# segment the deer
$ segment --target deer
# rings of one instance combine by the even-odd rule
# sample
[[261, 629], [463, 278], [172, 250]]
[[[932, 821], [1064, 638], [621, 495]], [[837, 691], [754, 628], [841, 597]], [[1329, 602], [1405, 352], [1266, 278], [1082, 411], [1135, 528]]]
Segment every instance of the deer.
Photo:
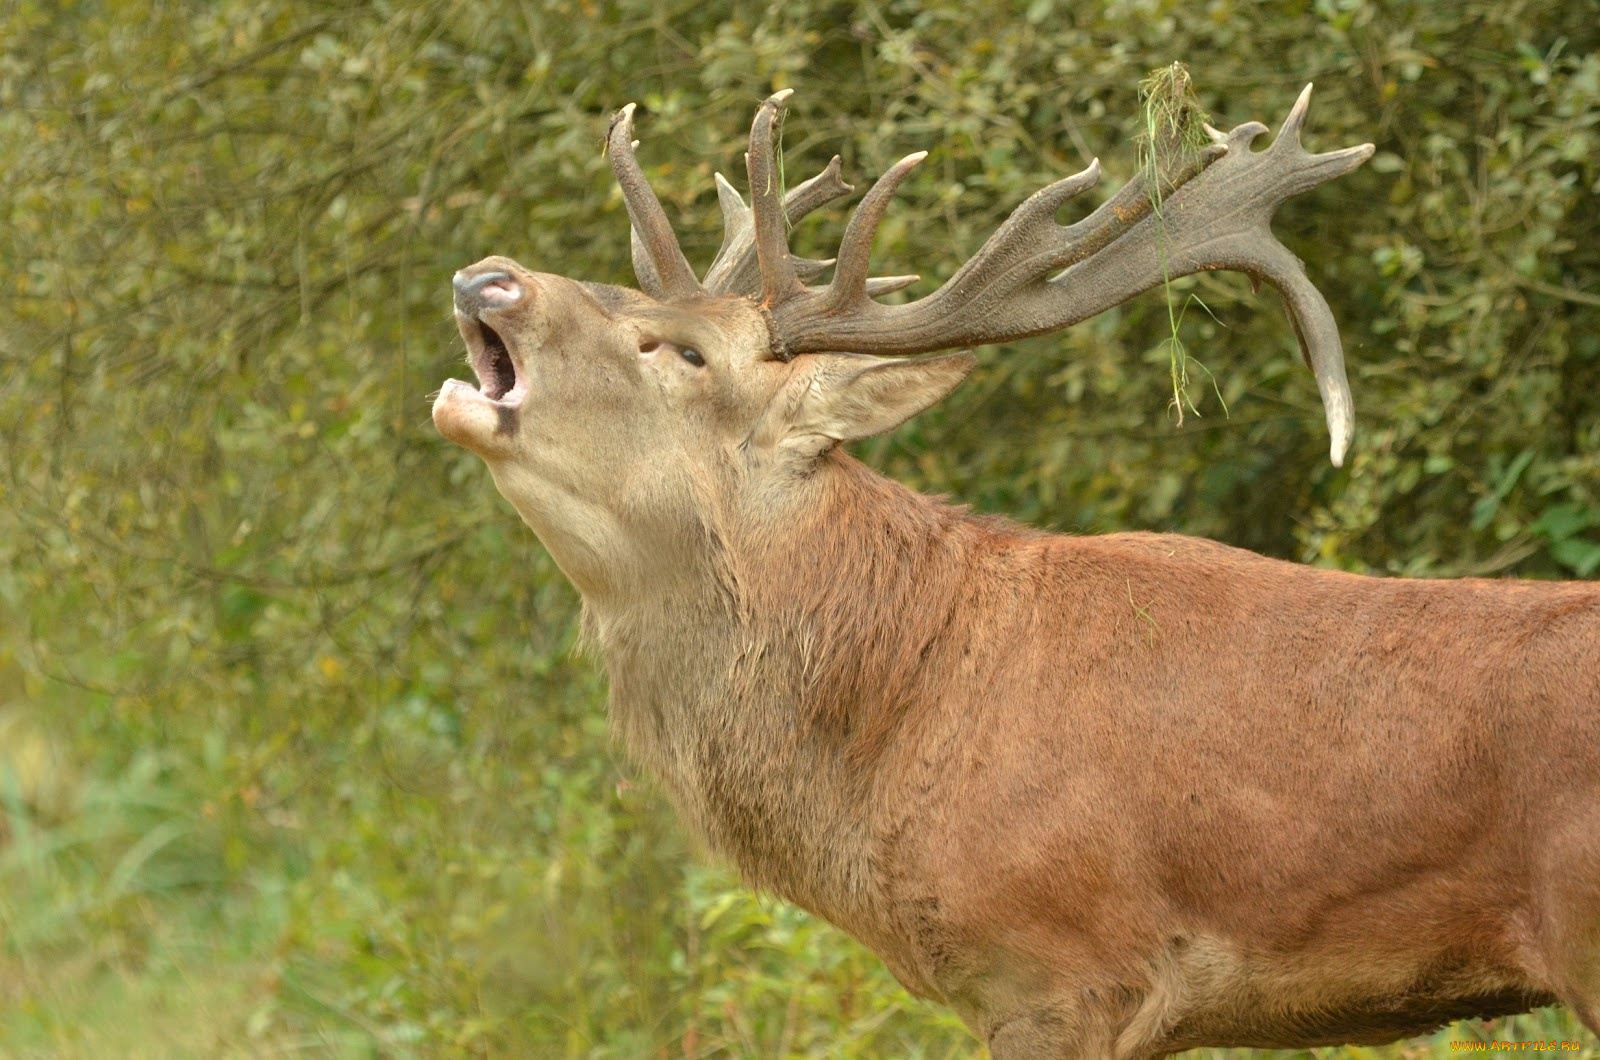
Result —
[[844, 445], [891, 430], [946, 397], [974, 368], [973, 347], [1061, 330], [1180, 275], [1231, 269], [1278, 290], [1325, 407], [1332, 463], [1343, 462], [1353, 435], [1353, 406], [1334, 312], [1269, 225], [1280, 204], [1362, 164], [1372, 144], [1314, 155], [1301, 146], [1309, 84], [1267, 148], [1253, 149], [1263, 124], [1211, 129], [1204, 149], [1134, 179], [1077, 222], [1058, 224], [1057, 210], [1100, 180], [1099, 161], [1029, 196], [940, 288], [917, 299], [880, 302], [918, 277], [868, 275], [875, 234], [897, 188], [926, 151], [892, 165], [858, 202], [831, 261], [791, 254], [788, 225], [849, 192], [836, 157], [810, 181], [781, 189], [773, 139], [789, 90], [759, 105], [745, 154], [750, 203], [718, 173], [724, 242], [698, 279], [636, 157], [631, 103], [614, 116], [605, 144], [630, 220], [635, 289], [532, 271], [507, 256], [488, 257], [454, 274], [452, 307], [475, 381], [447, 380], [431, 408], [438, 432], [473, 453], [582, 598], [581, 630], [604, 664], [614, 736], [707, 850], [734, 863], [745, 882], [795, 903], [864, 942], [912, 993], [949, 1005], [998, 1060], [1157, 1057], [1199, 1046], [1287, 1048], [1396, 1041], [1457, 1021], [1561, 1004], [1600, 1033], [1600, 584], [1376, 577], [1299, 565], [1176, 533], [1049, 534], [923, 495], [866, 467]]

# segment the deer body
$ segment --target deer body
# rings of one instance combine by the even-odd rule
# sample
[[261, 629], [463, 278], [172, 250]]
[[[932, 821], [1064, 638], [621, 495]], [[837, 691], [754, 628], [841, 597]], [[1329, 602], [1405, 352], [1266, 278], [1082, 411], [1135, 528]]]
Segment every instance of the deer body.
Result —
[[[1386, 1041], [1458, 1018], [1504, 1014], [1554, 1002], [1549, 979], [1531, 975], [1564, 880], [1600, 879], [1600, 586], [1369, 578], [1308, 568], [1177, 535], [1052, 536], [968, 515], [880, 480], [846, 457], [836, 457], [795, 511], [718, 529], [736, 560], [732, 599], [716, 579], [674, 610], [635, 616], [665, 634], [613, 650], [604, 616], [593, 615], [627, 749], [662, 779], [689, 823], [750, 878], [866, 939], [910, 988], [957, 1006], [984, 1033], [1041, 1020], [1135, 1057], [1219, 1041], [1278, 1047]], [[810, 562], [796, 570], [788, 534], [807, 540]], [[664, 675], [650, 660], [695, 659]]]
[[[837, 446], [891, 427], [948, 393], [972, 367], [969, 354], [910, 361], [823, 352], [842, 296], [806, 317], [807, 290], [783, 278], [760, 196], [742, 260], [735, 225], [710, 276], [747, 277], [758, 255], [764, 296], [688, 288], [632, 164], [626, 119], [610, 141], [642, 246], [635, 266], [650, 294], [574, 282], [493, 257], [457, 275], [456, 310], [481, 387], [447, 383], [433, 410], [442, 433], [474, 450], [583, 595], [585, 629], [606, 662], [614, 724], [627, 752], [658, 780], [689, 825], [748, 878], [841, 925], [876, 951], [911, 990], [950, 1003], [1000, 1058], [1153, 1057], [1200, 1044], [1281, 1047], [1394, 1040], [1460, 1017], [1504, 1014], [1562, 1000], [1596, 1029], [1600, 1008], [1600, 586], [1373, 578], [1316, 570], [1176, 535], [1057, 536], [970, 514], [875, 475]], [[1289, 296], [1336, 422], [1344, 375], [1311, 296]], [[871, 285], [852, 222], [834, 282]], [[1196, 261], [1229, 260], [1228, 238], [1208, 233]], [[771, 102], [752, 133], [752, 188], [760, 188], [761, 131]], [[852, 341], [888, 343], [863, 309]], [[1267, 251], [1266, 276], [1299, 284]]]

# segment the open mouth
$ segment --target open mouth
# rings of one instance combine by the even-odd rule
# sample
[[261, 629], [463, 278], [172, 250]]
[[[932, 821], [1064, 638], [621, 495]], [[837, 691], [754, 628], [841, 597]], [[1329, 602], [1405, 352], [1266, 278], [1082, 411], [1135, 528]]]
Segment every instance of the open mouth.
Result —
[[455, 313], [458, 328], [468, 348], [468, 362], [478, 380], [480, 395], [500, 405], [517, 405], [526, 390], [521, 372], [507, 340], [485, 317], [496, 318], [498, 314], [522, 300], [525, 293], [521, 285], [505, 271], [476, 268], [457, 273], [453, 278]]
[[516, 367], [507, 345], [498, 332], [481, 320], [470, 321], [477, 333], [475, 343], [469, 335], [470, 364], [479, 381], [480, 392], [490, 400], [501, 401], [517, 387], [518, 381]]

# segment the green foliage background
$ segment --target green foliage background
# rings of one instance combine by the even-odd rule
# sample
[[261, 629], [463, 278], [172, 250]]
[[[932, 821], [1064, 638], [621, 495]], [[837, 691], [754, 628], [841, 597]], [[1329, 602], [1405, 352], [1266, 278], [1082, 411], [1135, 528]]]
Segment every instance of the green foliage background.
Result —
[[[897, 478], [1042, 525], [1090, 533], [1129, 527], [1184, 530], [1308, 562], [1389, 573], [1592, 577], [1600, 568], [1600, 22], [1588, 0], [1032, 1], [999, 16], [962, 0], [796, 1], [769, 9], [704, 0], [425, 2], [10, 0], [0, 7], [0, 1054], [11, 1056], [974, 1056], [978, 1048], [947, 1013], [907, 998], [867, 952], [690, 851], [659, 796], [609, 749], [597, 667], [572, 655], [576, 598], [470, 456], [441, 442], [427, 421], [430, 392], [462, 368], [446, 284], [453, 269], [492, 252], [581, 278], [629, 283], [625, 215], [598, 147], [610, 111], [638, 100], [642, 160], [702, 268], [719, 238], [710, 174], [742, 179], [741, 144], [754, 104], [776, 87], [796, 87], [784, 158], [793, 182], [840, 152], [859, 186], [907, 151], [932, 148], [885, 224], [877, 268], [942, 280], [1029, 191], [1101, 154], [1112, 191], [1135, 167], [1136, 82], [1150, 68], [1183, 59], [1214, 122], [1280, 121], [1304, 81], [1318, 83], [1306, 139], [1313, 150], [1376, 142], [1369, 166], [1284, 208], [1278, 228], [1330, 298], [1345, 334], [1359, 427], [1348, 468], [1331, 469], [1316, 391], [1280, 311], [1233, 276], [1179, 282], [1183, 326], [1199, 418], [1171, 424], [1166, 307], [1156, 294], [1063, 335], [993, 350], [957, 397], [862, 454]], [[1452, 1038], [1591, 1040], [1550, 1011], [1357, 1055], [1446, 1055]], [[827, 257], [844, 215], [800, 226], [796, 248]]]

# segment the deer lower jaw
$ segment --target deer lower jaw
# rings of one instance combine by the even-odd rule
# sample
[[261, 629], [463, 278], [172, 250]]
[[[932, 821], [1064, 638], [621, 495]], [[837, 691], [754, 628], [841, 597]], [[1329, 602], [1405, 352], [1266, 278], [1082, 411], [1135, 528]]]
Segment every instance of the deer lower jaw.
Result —
[[449, 394], [456, 400], [471, 402], [498, 409], [518, 410], [528, 396], [528, 386], [520, 378], [511, 389], [497, 396], [494, 388], [483, 383], [475, 386], [469, 381], [452, 378], [445, 381], [435, 405]]
[[462, 379], [450, 379], [445, 382], [432, 406], [432, 417], [436, 427], [446, 439], [486, 457], [501, 455], [510, 452], [516, 440], [520, 407], [527, 390], [521, 383], [498, 399], [492, 398]]

